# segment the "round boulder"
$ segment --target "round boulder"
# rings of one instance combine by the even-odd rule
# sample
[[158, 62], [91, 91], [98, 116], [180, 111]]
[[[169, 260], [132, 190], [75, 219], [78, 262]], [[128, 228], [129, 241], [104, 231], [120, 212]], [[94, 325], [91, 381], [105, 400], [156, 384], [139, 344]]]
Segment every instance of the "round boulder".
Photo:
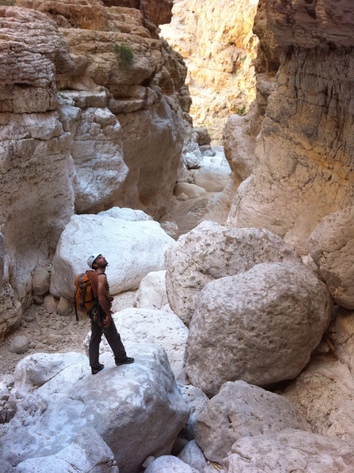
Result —
[[205, 285], [212, 281], [227, 276], [232, 276], [247, 271], [257, 263], [286, 261], [301, 262], [293, 247], [287, 244], [278, 236], [264, 229], [250, 228], [237, 228], [225, 226], [209, 221], [204, 221], [191, 231], [178, 239], [177, 244], [168, 248], [165, 254], [166, 278], [166, 285], [167, 295], [171, 308], [184, 322], [188, 326], [195, 310], [196, 298]]
[[326, 283], [335, 302], [339, 305], [347, 309], [354, 309], [354, 241], [353, 237], [354, 233], [354, 207], [350, 207], [341, 211], [328, 215], [313, 231], [308, 240], [308, 246], [311, 256], [317, 265], [321, 276]]
[[325, 284], [304, 264], [285, 262], [258, 264], [248, 271], [234, 276], [225, 277], [211, 282], [201, 291], [196, 304], [196, 309], [190, 325], [187, 354], [186, 371], [193, 385], [197, 386], [208, 395], [215, 395], [224, 382], [229, 381], [241, 380], [260, 386], [266, 386], [296, 377], [308, 362], [312, 351], [318, 344], [331, 319], [332, 309], [332, 300]]

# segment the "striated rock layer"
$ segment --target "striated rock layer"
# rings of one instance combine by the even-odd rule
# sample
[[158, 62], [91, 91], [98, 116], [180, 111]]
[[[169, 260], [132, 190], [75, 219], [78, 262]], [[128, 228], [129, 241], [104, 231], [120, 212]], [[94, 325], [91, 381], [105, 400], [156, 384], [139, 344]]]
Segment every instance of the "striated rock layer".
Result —
[[127, 1], [73, 0], [53, 1], [19, 0], [6, 7], [0, 5], [0, 163], [1, 183], [0, 228], [3, 243], [1, 249], [0, 340], [11, 327], [16, 325], [23, 310], [31, 301], [31, 271], [41, 264], [50, 261], [62, 230], [74, 213], [96, 213], [116, 205], [142, 209], [157, 218], [164, 214], [172, 198], [185, 134], [190, 122], [188, 113], [190, 98], [185, 84], [186, 68], [180, 55], [174, 52], [158, 34], [158, 24], [171, 20], [172, 1]]
[[257, 7], [258, 0], [240, 0], [233, 2], [222, 0], [211, 0], [202, 2], [197, 0], [175, 0], [173, 8], [173, 17], [171, 23], [161, 27], [162, 34], [173, 47], [180, 52], [188, 65], [188, 83], [193, 100], [191, 114], [197, 125], [207, 127], [214, 141], [220, 141], [222, 137], [222, 131], [225, 120], [230, 113], [237, 113], [242, 115], [248, 111], [250, 105], [255, 98], [255, 79], [253, 61], [256, 56], [257, 38], [252, 31], [253, 22]]
[[[260, 108], [267, 88], [264, 82], [268, 82], [268, 103], [263, 107], [264, 117], [255, 147], [255, 162], [252, 173], [241, 185], [233, 199], [228, 219], [229, 224], [240, 227], [248, 226], [265, 227], [281, 236], [303, 254], [307, 253], [307, 238], [319, 221], [328, 214], [353, 204], [353, 152], [354, 84], [352, 79], [354, 67], [354, 4], [349, 0], [345, 1], [323, 0], [315, 2], [268, 0], [260, 2], [260, 10], [256, 20], [256, 29], [260, 31], [262, 60], [258, 62], [258, 81]], [[275, 79], [269, 82], [277, 70], [276, 56], [280, 52], [279, 67]]]

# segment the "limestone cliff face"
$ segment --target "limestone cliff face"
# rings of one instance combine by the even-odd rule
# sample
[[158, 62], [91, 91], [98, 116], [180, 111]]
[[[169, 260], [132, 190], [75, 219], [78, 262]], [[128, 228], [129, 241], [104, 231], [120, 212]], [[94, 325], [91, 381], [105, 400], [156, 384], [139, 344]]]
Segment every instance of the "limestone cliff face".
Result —
[[60, 234], [73, 213], [92, 213], [117, 205], [143, 209], [156, 218], [164, 213], [172, 197], [186, 129], [190, 120], [188, 113], [190, 98], [185, 84], [186, 68], [180, 55], [172, 51], [165, 40], [158, 38], [158, 24], [170, 20], [172, 1], [126, 1], [74, 0], [53, 1], [19, 0], [8, 7], [0, 6], [0, 147], [1, 193], [0, 216], [0, 236], [3, 243], [0, 247], [1, 288], [0, 301], [0, 336], [17, 323], [24, 307], [30, 303], [31, 270], [49, 260], [55, 249]]
[[[228, 220], [231, 225], [242, 227], [265, 227], [283, 237], [303, 254], [307, 253], [307, 238], [318, 222], [326, 215], [353, 204], [353, 151], [354, 85], [353, 81], [354, 59], [354, 4], [349, 0], [336, 1], [332, 0], [308, 1], [298, 0], [285, 3], [279, 0], [265, 0], [260, 3], [260, 9], [255, 22], [260, 21], [261, 51], [263, 55], [258, 64], [260, 73], [259, 80], [268, 81], [268, 102], [263, 106], [264, 118], [256, 143], [252, 173], [240, 186], [233, 200]], [[268, 79], [273, 76], [277, 65], [275, 50], [280, 51], [279, 68], [271, 83]], [[262, 101], [267, 94], [258, 94]]]
[[257, 37], [252, 33], [253, 21], [257, 7], [258, 0], [243, 0], [234, 2], [215, 0], [204, 1], [192, 0], [175, 0], [171, 24], [161, 26], [162, 34], [174, 48], [181, 53], [188, 65], [188, 82], [193, 101], [191, 112], [196, 125], [207, 127], [214, 140], [221, 140], [223, 126], [227, 117], [231, 113], [238, 113], [242, 115], [248, 111], [250, 105], [255, 98], [255, 80], [253, 62], [256, 56]]

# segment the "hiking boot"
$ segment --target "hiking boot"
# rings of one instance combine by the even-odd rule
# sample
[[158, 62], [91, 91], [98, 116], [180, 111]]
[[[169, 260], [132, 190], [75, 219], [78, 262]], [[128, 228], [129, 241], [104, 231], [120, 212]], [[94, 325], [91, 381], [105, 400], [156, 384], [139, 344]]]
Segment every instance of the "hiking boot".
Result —
[[130, 364], [134, 362], [134, 358], [126, 356], [123, 360], [116, 360], [115, 363], [118, 367], [119, 366], [125, 364]]
[[91, 367], [91, 371], [93, 375], [97, 374], [100, 371], [104, 369], [104, 364], [99, 364], [98, 367]]

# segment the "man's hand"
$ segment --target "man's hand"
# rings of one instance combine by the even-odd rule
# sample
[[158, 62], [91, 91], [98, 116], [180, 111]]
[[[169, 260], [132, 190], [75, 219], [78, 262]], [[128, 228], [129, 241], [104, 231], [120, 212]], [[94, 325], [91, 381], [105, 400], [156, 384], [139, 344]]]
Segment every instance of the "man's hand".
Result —
[[110, 326], [112, 319], [111, 315], [105, 315], [104, 319], [103, 320], [103, 326], [107, 328]]

